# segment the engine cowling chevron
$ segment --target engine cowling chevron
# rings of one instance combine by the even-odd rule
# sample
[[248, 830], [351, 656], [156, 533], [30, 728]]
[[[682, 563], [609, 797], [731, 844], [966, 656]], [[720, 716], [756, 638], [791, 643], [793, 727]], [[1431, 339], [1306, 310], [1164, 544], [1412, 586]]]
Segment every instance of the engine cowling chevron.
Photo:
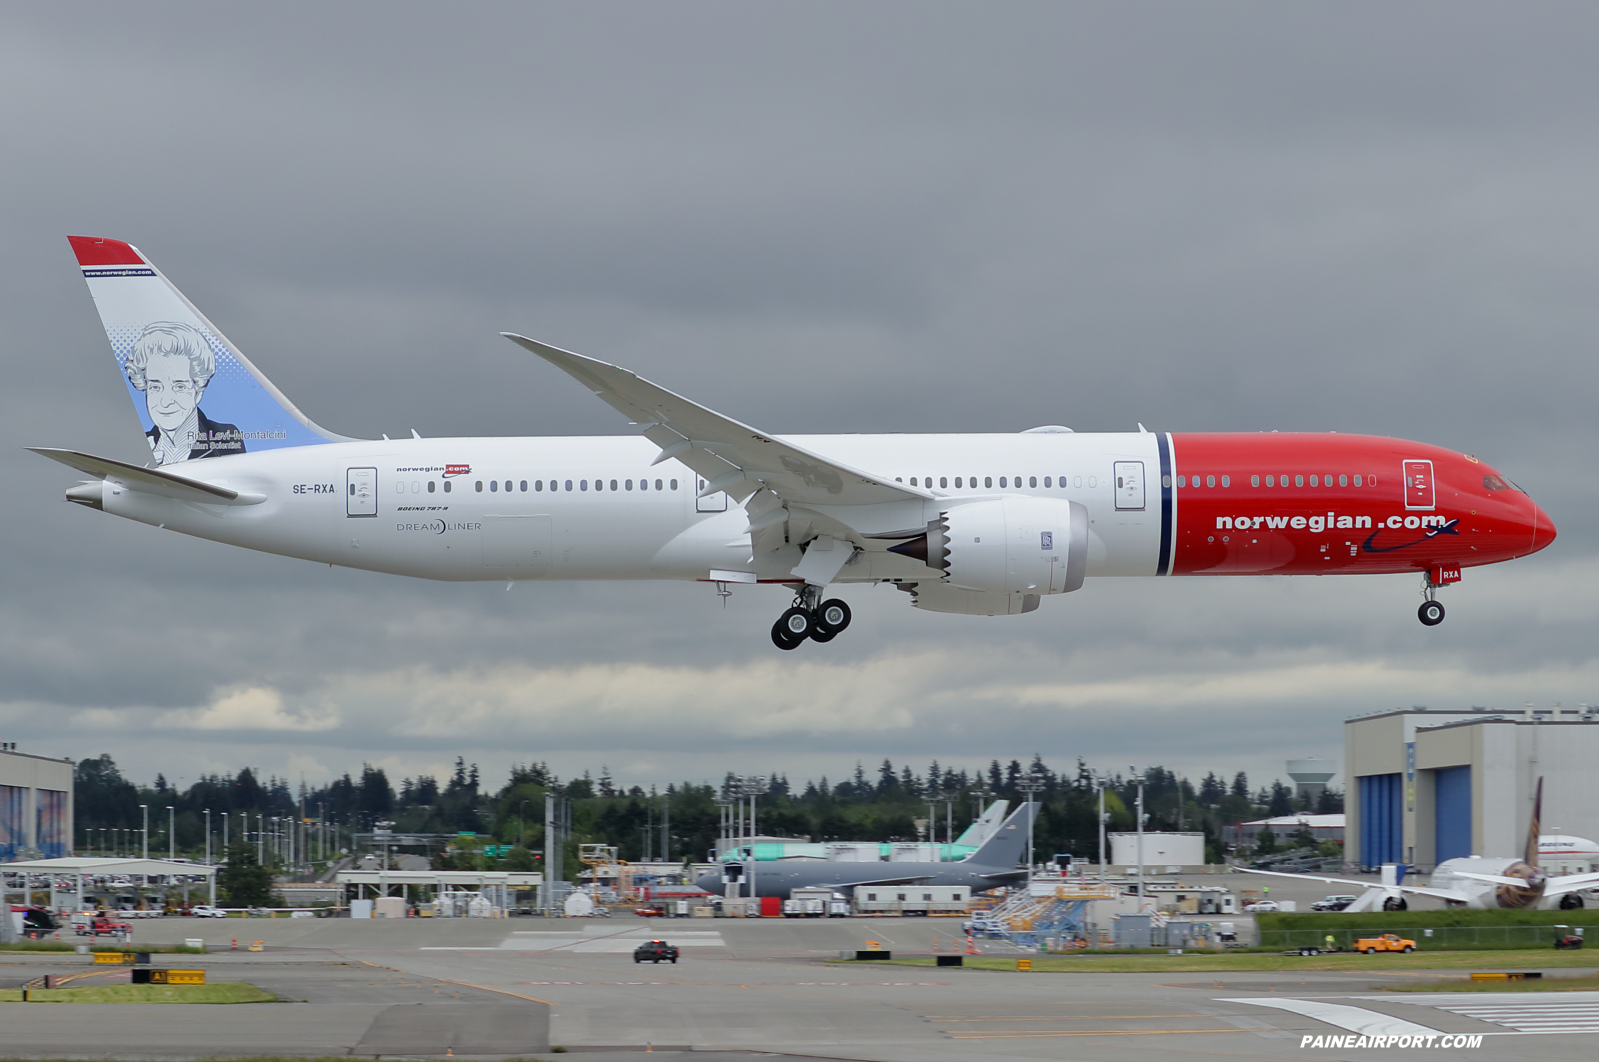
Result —
[[942, 574], [942, 581], [952, 586], [992, 593], [1058, 594], [1080, 588], [1087, 570], [1087, 510], [1080, 502], [1009, 495], [952, 505], [929, 523], [927, 533], [889, 548], [893, 552], [916, 559]]

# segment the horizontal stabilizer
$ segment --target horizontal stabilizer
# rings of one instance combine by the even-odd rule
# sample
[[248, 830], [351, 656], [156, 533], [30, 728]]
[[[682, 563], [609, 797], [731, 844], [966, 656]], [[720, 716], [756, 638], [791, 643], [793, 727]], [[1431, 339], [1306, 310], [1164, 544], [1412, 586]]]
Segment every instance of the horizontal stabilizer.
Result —
[[242, 492], [176, 475], [159, 469], [141, 467], [112, 459], [52, 448], [28, 448], [33, 452], [91, 476], [120, 484], [128, 489], [187, 502], [214, 505], [254, 505], [266, 500], [264, 495]]

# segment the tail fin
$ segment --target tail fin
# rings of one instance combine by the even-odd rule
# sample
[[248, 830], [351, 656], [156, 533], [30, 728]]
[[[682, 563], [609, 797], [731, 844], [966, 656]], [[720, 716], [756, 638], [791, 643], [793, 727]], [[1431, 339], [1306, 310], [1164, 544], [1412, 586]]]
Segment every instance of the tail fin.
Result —
[[155, 463], [164, 465], [189, 460], [258, 450], [343, 440], [313, 423], [257, 369], [132, 245], [116, 240], [73, 236], [69, 237], [144, 429]]
[[1534, 805], [1530, 822], [1523, 859], [1526, 864], [1534, 868], [1539, 868], [1539, 842], [1541, 830], [1541, 810], [1543, 779], [1540, 775], [1536, 789]]
[[1024, 859], [1033, 819], [1036, 814], [1037, 804], [1029, 801], [1021, 804], [979, 848], [968, 857], [966, 861], [976, 865], [999, 867], [1008, 869], [1019, 865]]

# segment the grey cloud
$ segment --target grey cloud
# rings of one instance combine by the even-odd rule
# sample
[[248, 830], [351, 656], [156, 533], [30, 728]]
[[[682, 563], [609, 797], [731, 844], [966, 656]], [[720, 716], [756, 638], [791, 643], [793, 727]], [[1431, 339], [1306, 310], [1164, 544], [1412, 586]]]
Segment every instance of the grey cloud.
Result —
[[[140, 459], [142, 442], [63, 235], [86, 231], [133, 240], [312, 417], [343, 433], [451, 435], [622, 432], [615, 412], [496, 336], [508, 327], [604, 358], [770, 431], [1007, 431], [1056, 421], [1087, 429], [1362, 431], [1423, 439], [1481, 454], [1532, 492], [1562, 527], [1556, 548], [1531, 560], [1467, 575], [1442, 629], [1419, 629], [1410, 579], [1101, 581], [1024, 619], [987, 621], [920, 615], [891, 590], [853, 590], [857, 627], [814, 657], [874, 673], [927, 652], [970, 651], [994, 659], [900, 730], [645, 743], [627, 730], [517, 731], [528, 755], [670, 776], [738, 756], [766, 769], [842, 771], [860, 757], [994, 755], [1128, 755], [1128, 738], [1156, 721], [1199, 761], [1264, 770], [1286, 750], [1336, 755], [1344, 713], [1425, 701], [1590, 699], [1594, 532], [1595, 259], [1592, 10], [1420, 3], [1360, 11], [1271, 5], [581, 5], [277, 5], [272, 8], [11, 4], [0, 17], [0, 121], [10, 213], [0, 220], [0, 316], [8, 325], [0, 416], [13, 457], [0, 471], [10, 508], [0, 580], [0, 698], [8, 730], [97, 753], [96, 710], [148, 721], [203, 709], [232, 690], [271, 689], [297, 711], [338, 690], [352, 719], [357, 686], [415, 667], [473, 685], [510, 667], [677, 666], [701, 670], [765, 660], [778, 591], [741, 591], [724, 613], [704, 586], [435, 586], [254, 555], [118, 522], [59, 501], [72, 476], [17, 449], [45, 443]], [[117, 742], [153, 774], [165, 753], [230, 768], [252, 754], [342, 769], [358, 757], [423, 765], [448, 742], [384, 727], [378, 719], [316, 732], [125, 731]], [[1013, 700], [972, 710], [985, 693], [1112, 678], [1219, 683], [1237, 694], [1190, 710], [1104, 701], [1067, 709]], [[1375, 667], [1370, 684], [1324, 694], [1312, 669]], [[1250, 697], [1261, 676], [1279, 676], [1271, 704]], [[492, 736], [478, 736], [480, 758], [509, 755]]]

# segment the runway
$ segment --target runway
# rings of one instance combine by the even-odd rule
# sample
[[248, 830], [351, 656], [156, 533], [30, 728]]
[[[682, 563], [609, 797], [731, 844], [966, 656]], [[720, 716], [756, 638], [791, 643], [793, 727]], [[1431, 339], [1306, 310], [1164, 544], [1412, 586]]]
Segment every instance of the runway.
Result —
[[[1398, 994], [1373, 991], [1383, 973], [1229, 974], [1048, 974], [828, 962], [872, 939], [901, 952], [951, 951], [956, 925], [942, 920], [557, 920], [351, 922], [340, 920], [194, 922], [175, 920], [140, 928], [147, 940], [200, 935], [225, 946], [235, 934], [267, 941], [265, 953], [222, 951], [199, 960], [212, 980], [247, 980], [296, 1003], [203, 1007], [4, 1005], [5, 1056], [192, 1058], [211, 1054], [354, 1055], [366, 1057], [544, 1057], [539, 1021], [547, 1015], [550, 1045], [568, 1047], [595, 1061], [654, 1054], [719, 1052], [723, 1062], [774, 1056], [900, 1062], [985, 1059], [1100, 1059], [1130, 1062], [1211, 1056], [1311, 1059], [1379, 1057], [1392, 1047], [1352, 1046], [1362, 1037], [1407, 1037], [1457, 1055], [1484, 1058], [1509, 1051], [1536, 1061], [1592, 1058], [1599, 1026], [1599, 992], [1514, 995], [1455, 993]], [[684, 947], [678, 965], [634, 964], [630, 946], [656, 935]], [[34, 956], [0, 959], [4, 983], [83, 959]], [[1458, 1036], [1481, 1037], [1481, 1048], [1444, 1046]]]

